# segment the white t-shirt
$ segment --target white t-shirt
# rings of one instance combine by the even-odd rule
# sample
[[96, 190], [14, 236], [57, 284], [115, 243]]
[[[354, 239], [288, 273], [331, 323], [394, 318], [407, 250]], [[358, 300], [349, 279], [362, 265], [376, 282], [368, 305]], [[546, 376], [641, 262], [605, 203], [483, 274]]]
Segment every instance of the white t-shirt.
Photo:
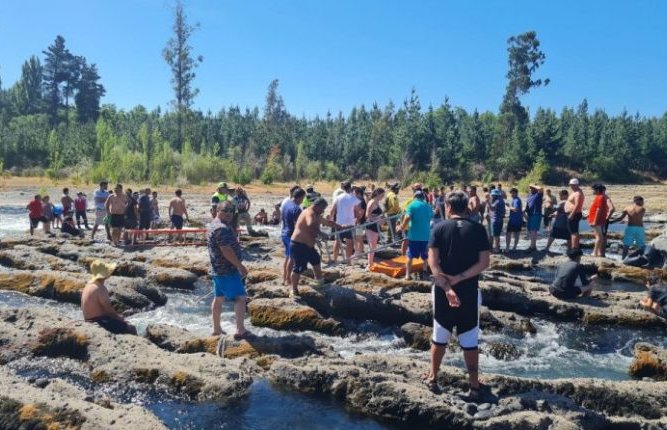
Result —
[[109, 192], [104, 190], [98, 189], [93, 192], [93, 198], [96, 210], [100, 210], [101, 211], [105, 210], [105, 204], [107, 199], [109, 195]]
[[352, 225], [356, 224], [355, 207], [361, 203], [357, 197], [351, 194], [343, 193], [335, 199], [334, 203], [336, 207], [336, 222], [340, 225]]
[[332, 197], [332, 202], [333, 202], [341, 195], [345, 193], [344, 189], [338, 188], [333, 192]]

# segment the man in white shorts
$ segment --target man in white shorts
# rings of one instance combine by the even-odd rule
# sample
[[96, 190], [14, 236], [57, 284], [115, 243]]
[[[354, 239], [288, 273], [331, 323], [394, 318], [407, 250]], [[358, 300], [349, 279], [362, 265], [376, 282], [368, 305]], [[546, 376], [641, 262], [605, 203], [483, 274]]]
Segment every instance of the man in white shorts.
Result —
[[480, 394], [480, 385], [478, 375], [478, 358], [479, 314], [481, 302], [478, 279], [480, 273], [488, 267], [490, 256], [490, 244], [484, 227], [479, 223], [471, 220], [467, 217], [468, 197], [463, 191], [453, 191], [446, 196], [446, 211], [447, 219], [433, 228], [429, 244], [428, 262], [433, 274], [434, 283], [432, 290], [434, 316], [431, 353], [431, 368], [429, 373], [424, 376], [424, 380], [432, 391], [438, 391], [437, 374], [454, 328], [456, 328], [459, 343], [464, 353], [464, 358], [469, 375], [470, 391], [468, 398], [472, 401], [479, 400]]

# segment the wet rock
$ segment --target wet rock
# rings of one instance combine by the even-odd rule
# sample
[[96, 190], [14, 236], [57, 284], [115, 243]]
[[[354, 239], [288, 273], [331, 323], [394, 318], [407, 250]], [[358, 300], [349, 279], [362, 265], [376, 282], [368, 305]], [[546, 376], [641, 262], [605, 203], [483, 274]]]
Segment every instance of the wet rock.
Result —
[[490, 410], [480, 410], [480, 411], [474, 414], [473, 419], [480, 420], [485, 420], [493, 416], [493, 412]]
[[650, 378], [659, 381], [667, 381], [667, 350], [645, 343], [636, 343], [634, 351], [634, 357], [629, 369], [629, 374], [635, 378]]
[[[25, 294], [69, 303], [80, 304], [81, 294], [89, 275], [83, 274], [62, 273], [53, 271], [33, 271], [11, 270], [9, 271], [0, 271], [0, 289], [20, 292]], [[106, 282], [110, 292], [111, 303], [121, 312], [128, 313], [149, 310], [166, 303], [166, 296], [152, 287], [147, 286], [143, 280], [135, 280], [128, 278], [112, 277]]]
[[210, 269], [207, 260], [197, 259], [192, 258], [188, 259], [179, 258], [178, 260], [174, 260], [163, 257], [151, 258], [149, 262], [152, 266], [163, 268], [174, 268], [184, 270], [192, 273], [198, 276], [204, 276], [208, 275]]
[[[157, 284], [166, 287], [191, 290], [198, 279], [197, 275], [189, 271], [177, 268], [168, 268], [156, 266], [152, 266], [149, 264], [125, 259], [115, 260], [117, 266], [114, 275], [123, 277], [136, 278], [144, 278], [147, 282]], [[96, 256], [81, 257], [80, 262], [87, 267], [98, 257]]]
[[88, 402], [86, 393], [61, 379], [55, 379], [42, 388], [33, 386], [0, 368], [0, 421], [3, 429], [100, 429], [123, 430], [130, 428], [137, 430], [150, 430], [165, 429], [164, 425], [151, 413], [139, 406], [131, 404], [117, 404], [109, 401], [105, 406]]
[[[224, 360], [208, 354], [179, 354], [163, 350], [144, 338], [130, 335], [114, 335], [93, 324], [72, 320], [47, 309], [0, 309], [0, 338], [8, 341], [2, 351], [3, 360], [10, 361], [25, 356], [26, 352], [32, 354], [41, 352], [24, 348], [44, 343], [45, 330], [54, 330], [62, 334], [59, 338], [86, 336], [87, 342], [87, 356], [82, 358], [91, 370], [91, 382], [100, 383], [111, 381], [116, 384], [127, 384], [136, 382], [154, 385], [158, 389], [170, 391], [194, 400], [214, 400], [224, 402], [238, 399], [246, 396], [252, 380], [240, 367], [240, 362], [233, 360]], [[60, 353], [63, 342], [58, 341], [53, 348]]]
[[468, 404], [454, 401], [452, 396], [467, 384], [466, 373], [446, 366], [438, 379], [445, 392], [441, 395], [432, 394], [420, 381], [420, 375], [429, 365], [427, 361], [408, 357], [371, 356], [367, 355], [344, 360], [314, 358], [274, 361], [267, 373], [269, 379], [277, 385], [297, 391], [325, 395], [344, 401], [348, 407], [366, 414], [409, 424], [415, 428], [514, 429], [537, 429], [552, 428], [575, 429], [626, 428], [663, 428], [667, 423], [667, 386], [641, 382], [620, 382], [589, 379], [543, 380], [516, 378], [499, 375], [482, 375], [483, 382], [492, 388], [489, 396], [502, 407], [481, 405], [476, 409]]
[[83, 267], [69, 260], [64, 259], [51, 255], [40, 252], [33, 248], [23, 245], [18, 245], [11, 249], [0, 251], [0, 265], [10, 268], [25, 270], [52, 270], [66, 272], [80, 273], [85, 271]]
[[311, 354], [320, 355], [313, 338], [306, 336], [256, 336], [251, 339], [238, 341], [234, 340], [232, 336], [227, 335], [222, 338], [219, 336], [197, 337], [186, 330], [176, 327], [160, 324], [150, 324], [146, 330], [146, 337], [152, 342], [164, 349], [181, 353], [193, 353], [204, 352], [229, 358], [245, 357], [256, 358], [262, 355], [275, 355], [288, 358], [293, 358]]
[[429, 350], [432, 332], [433, 328], [416, 323], [407, 323], [400, 327], [401, 334], [407, 345], [412, 348], [420, 350]]
[[325, 318], [314, 309], [308, 306], [299, 304], [291, 299], [253, 299], [248, 306], [248, 310], [251, 321], [253, 325], [261, 327], [270, 327], [279, 330], [311, 330], [329, 334], [338, 334], [342, 333], [342, 328], [339, 322], [329, 318]]
[[515, 345], [508, 343], [494, 342], [490, 342], [485, 345], [484, 350], [496, 359], [501, 360], [509, 361], [517, 359], [522, 355]]
[[570, 300], [561, 300], [554, 297], [550, 294], [543, 284], [525, 280], [518, 280], [498, 274], [487, 276], [480, 283], [484, 304], [491, 309], [517, 313], [525, 316], [544, 315], [556, 320], [567, 321], [581, 321], [588, 324], [621, 326], [642, 328], [659, 327], [667, 327], [667, 320], [645, 311], [637, 309], [636, 305], [643, 296], [643, 293], [619, 292], [604, 292], [594, 291], [591, 297], [581, 297]]
[[89, 338], [83, 333], [69, 328], [58, 327], [60, 328], [47, 328], [40, 331], [37, 339], [31, 347], [32, 352], [36, 355], [42, 355], [52, 357], [67, 357], [85, 361], [88, 357]]

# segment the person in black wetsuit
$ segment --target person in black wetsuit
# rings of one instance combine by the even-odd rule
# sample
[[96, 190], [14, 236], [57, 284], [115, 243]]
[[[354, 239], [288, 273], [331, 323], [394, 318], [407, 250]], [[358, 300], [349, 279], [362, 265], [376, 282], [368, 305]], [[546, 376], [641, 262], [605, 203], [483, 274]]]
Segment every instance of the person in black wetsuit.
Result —
[[[583, 254], [579, 248], [567, 250], [568, 261], [558, 266], [555, 278], [550, 288], [551, 294], [560, 299], [572, 299], [581, 296], [590, 296], [593, 289], [590, 281], [596, 277], [594, 274], [591, 278], [587, 277], [580, 262]], [[577, 283], [578, 279], [581, 282]]]
[[428, 263], [433, 274], [434, 283], [432, 287], [433, 312], [434, 316], [431, 353], [431, 370], [423, 379], [434, 392], [439, 390], [436, 377], [452, 332], [456, 327], [459, 343], [464, 352], [464, 357], [469, 376], [470, 388], [469, 399], [474, 400], [479, 399], [480, 389], [478, 374], [478, 359], [479, 313], [481, 302], [481, 295], [478, 282], [479, 274], [488, 267], [490, 256], [490, 245], [486, 231], [481, 224], [467, 218], [468, 200], [467, 194], [460, 190], [449, 193], [446, 197], [446, 214], [448, 219], [438, 224], [432, 229], [429, 247]]

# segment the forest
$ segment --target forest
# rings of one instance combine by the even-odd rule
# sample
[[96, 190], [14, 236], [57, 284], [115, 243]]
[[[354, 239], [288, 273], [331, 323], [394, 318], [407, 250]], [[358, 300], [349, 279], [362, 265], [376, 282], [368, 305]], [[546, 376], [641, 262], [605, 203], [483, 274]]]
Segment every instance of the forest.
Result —
[[193, 86], [197, 68], [203, 63], [203, 57], [195, 55], [188, 39], [198, 26], [188, 24], [182, 5], [177, 3], [172, 36], [162, 54], [172, 73], [173, 102], [167, 111], [138, 106], [126, 111], [101, 101], [106, 93], [98, 67], [68, 50], [65, 39], [60, 35], [40, 54], [25, 60], [19, 80], [5, 89], [0, 79], [0, 167], [7, 175], [38, 175], [82, 181], [112, 180], [161, 184], [197, 184], [222, 180], [245, 184], [256, 179], [268, 184], [277, 181], [334, 180], [345, 178], [421, 180], [431, 184], [528, 178], [555, 184], [574, 172], [586, 179], [625, 183], [667, 178], [667, 112], [659, 118], [624, 112], [612, 117], [600, 109], [590, 111], [585, 98], [577, 107], [565, 107], [559, 112], [539, 107], [533, 111], [522, 105], [521, 96], [551, 82], [547, 79], [539, 79], [535, 76], [546, 59], [534, 30], [508, 38], [508, 66], [506, 90], [497, 112], [470, 112], [455, 106], [445, 96], [440, 106], [422, 106], [414, 88], [402, 103], [354, 107], [350, 112], [327, 113], [313, 118], [297, 117], [287, 111], [276, 79], [269, 83], [264, 107], [244, 108], [228, 106], [215, 113], [192, 109], [198, 90]]

